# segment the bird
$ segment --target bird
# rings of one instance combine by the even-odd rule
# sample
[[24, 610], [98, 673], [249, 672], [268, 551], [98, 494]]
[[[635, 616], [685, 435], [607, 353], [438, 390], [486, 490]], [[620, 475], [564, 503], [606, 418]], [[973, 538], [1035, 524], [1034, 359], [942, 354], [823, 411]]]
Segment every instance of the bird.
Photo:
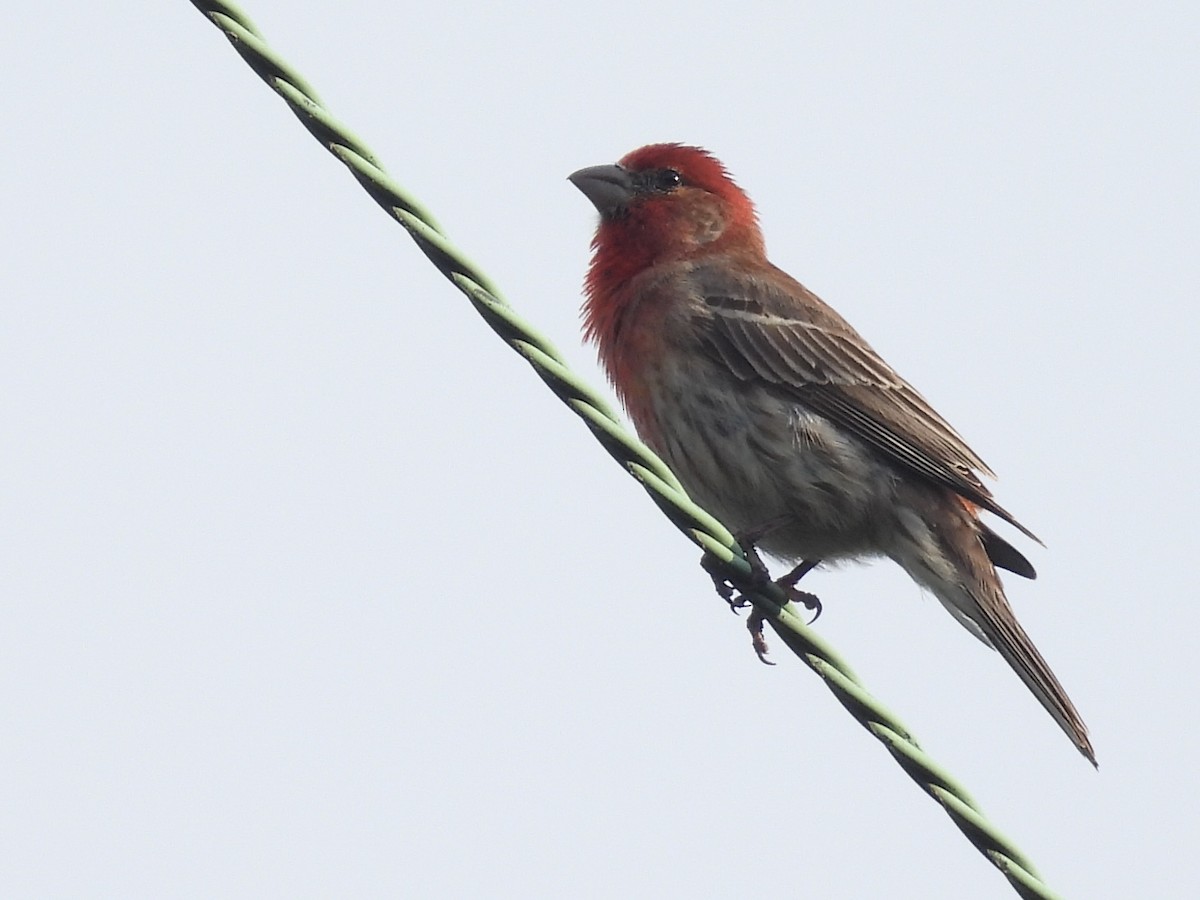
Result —
[[982, 479], [996, 476], [950, 424], [831, 307], [768, 259], [755, 205], [717, 158], [699, 146], [660, 142], [635, 149], [615, 163], [582, 168], [568, 177], [600, 213], [584, 284], [583, 329], [640, 438], [668, 463], [692, 499], [724, 522], [757, 559], [757, 549], [796, 566], [787, 587], [816, 564], [891, 558], [977, 639], [997, 650], [1086, 759], [1098, 765], [1087, 728], [1067, 693], [1021, 625], [1008, 601], [997, 568], [1031, 579], [1037, 574], [1025, 556], [981, 518], [988, 512], [1040, 543], [1036, 536], [998, 503]]

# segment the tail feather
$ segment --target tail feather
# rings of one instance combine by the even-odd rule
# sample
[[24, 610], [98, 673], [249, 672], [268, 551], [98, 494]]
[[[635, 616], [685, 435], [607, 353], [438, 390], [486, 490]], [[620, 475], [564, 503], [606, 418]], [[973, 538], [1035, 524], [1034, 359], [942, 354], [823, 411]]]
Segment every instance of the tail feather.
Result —
[[940, 551], [941, 558], [932, 566], [928, 552], [898, 555], [897, 559], [916, 580], [930, 589], [958, 621], [997, 650], [1081, 752], [1095, 766], [1097, 762], [1086, 725], [1059, 681], [1018, 621], [1007, 599], [993, 563], [995, 544], [989, 541], [989, 530], [959, 503], [939, 503], [928, 519], [939, 524], [930, 534]]
[[1027, 558], [1003, 538], [983, 522], [978, 522], [979, 534], [988, 557], [994, 565], [1029, 579], [1036, 579], [1036, 571]]
[[1047, 663], [1015, 617], [993, 572], [994, 585], [978, 585], [979, 590], [971, 592], [978, 617], [974, 619], [990, 642], [1075, 744], [1078, 749], [1094, 766], [1098, 765], [1086, 726], [1071, 700]]

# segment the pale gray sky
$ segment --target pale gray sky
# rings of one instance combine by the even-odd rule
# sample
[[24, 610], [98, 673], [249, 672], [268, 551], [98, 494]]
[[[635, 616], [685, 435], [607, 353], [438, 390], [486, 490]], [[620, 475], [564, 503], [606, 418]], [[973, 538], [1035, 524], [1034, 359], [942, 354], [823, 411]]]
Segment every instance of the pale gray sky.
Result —
[[[805, 668], [779, 649], [776, 669], [758, 664], [742, 625], [713, 594], [693, 549], [190, 5], [178, 2], [18, 10], [1, 37], [5, 300], [0, 306], [0, 721], [0, 896], [15, 897], [751, 896], [1009, 898], [1013, 891]], [[982, 9], [958, 3], [812, 5], [609, 3], [602, 6], [253, 1], [245, 8], [270, 41], [587, 378], [602, 383], [576, 316], [595, 212], [564, 177], [654, 140], [699, 142], [719, 154], [758, 203], [773, 259], [832, 303], [938, 406], [1001, 475], [997, 496], [1048, 543], [1030, 549], [1040, 580], [1009, 582], [1012, 604], [1089, 722], [1102, 768], [1094, 773], [1014, 675], [889, 563], [810, 575], [827, 608], [818, 629], [1068, 898], [1189, 897], [1199, 895], [1195, 575], [1198, 221], [1197, 10], [1195, 3], [1055, 3]]]

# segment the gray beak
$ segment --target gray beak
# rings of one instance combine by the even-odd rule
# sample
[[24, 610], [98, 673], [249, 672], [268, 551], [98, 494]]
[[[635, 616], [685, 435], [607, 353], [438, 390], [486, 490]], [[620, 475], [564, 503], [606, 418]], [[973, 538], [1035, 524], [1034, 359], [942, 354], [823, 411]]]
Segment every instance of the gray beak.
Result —
[[635, 192], [633, 182], [629, 172], [618, 165], [602, 165], [584, 168], [572, 173], [568, 178], [593, 204], [604, 218], [613, 216], [625, 208]]

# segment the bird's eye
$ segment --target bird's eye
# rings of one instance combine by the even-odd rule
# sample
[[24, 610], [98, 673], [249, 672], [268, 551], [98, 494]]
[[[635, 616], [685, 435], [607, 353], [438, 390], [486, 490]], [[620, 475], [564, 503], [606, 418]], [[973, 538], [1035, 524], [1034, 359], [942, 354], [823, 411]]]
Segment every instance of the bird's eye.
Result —
[[664, 192], [668, 192], [682, 184], [682, 178], [679, 172], [673, 169], [668, 168], [656, 171], [653, 181], [656, 190]]

